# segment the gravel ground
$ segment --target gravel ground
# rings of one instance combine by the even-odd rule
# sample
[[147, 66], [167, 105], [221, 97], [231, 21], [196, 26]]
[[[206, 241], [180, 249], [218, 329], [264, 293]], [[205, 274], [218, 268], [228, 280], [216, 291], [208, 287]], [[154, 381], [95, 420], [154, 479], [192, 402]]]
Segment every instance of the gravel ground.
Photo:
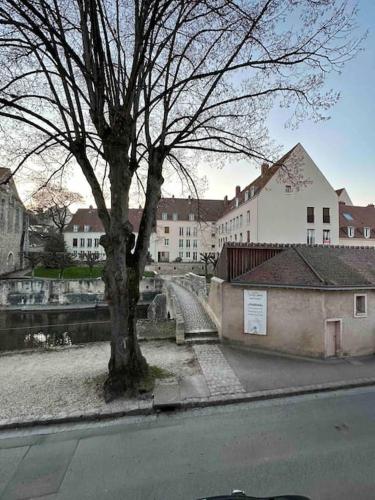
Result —
[[[107, 405], [103, 400], [100, 382], [106, 374], [109, 352], [109, 343], [96, 343], [74, 348], [0, 356], [0, 423], [9, 419], [18, 420], [45, 417], [56, 417], [67, 414], [107, 411], [135, 407], [139, 401], [120, 399]], [[141, 344], [142, 351], [149, 363], [172, 372], [178, 378], [195, 374], [200, 371], [193, 350], [188, 346], [179, 346], [170, 342], [155, 341]]]

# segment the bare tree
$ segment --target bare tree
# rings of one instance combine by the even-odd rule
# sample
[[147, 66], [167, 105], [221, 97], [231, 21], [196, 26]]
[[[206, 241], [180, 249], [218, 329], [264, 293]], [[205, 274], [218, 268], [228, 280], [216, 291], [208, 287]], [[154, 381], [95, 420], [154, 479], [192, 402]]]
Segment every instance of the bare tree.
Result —
[[83, 198], [81, 194], [69, 190], [61, 186], [57, 186], [43, 180], [42, 186], [38, 187], [32, 197], [30, 208], [33, 211], [48, 215], [56, 227], [58, 232], [62, 234], [65, 228], [69, 223], [71, 216], [70, 208], [77, 203], [83, 202]]
[[90, 277], [92, 277], [92, 273], [95, 266], [96, 265], [97, 265], [99, 261], [99, 257], [98, 253], [92, 252], [83, 252], [80, 256], [81, 260], [86, 264], [89, 269], [90, 273]]
[[[163, 169], [169, 166], [189, 180], [189, 159], [192, 152], [227, 155], [258, 160], [270, 160], [270, 145], [265, 124], [270, 108], [276, 103], [290, 107], [292, 120], [297, 121], [309, 115], [318, 120], [337, 99], [336, 92], [323, 93], [325, 75], [338, 69], [357, 52], [361, 40], [354, 36], [355, 11], [345, 1], [330, 0], [2, 0], [0, 7], [0, 102], [1, 130], [15, 141], [14, 125], [22, 129], [23, 153], [17, 168], [25, 164], [36, 155], [39, 159], [60, 158], [56, 170], [60, 171], [70, 164], [79, 166], [91, 188], [105, 232], [101, 242], [107, 255], [104, 277], [112, 324], [111, 354], [105, 392], [108, 399], [127, 389], [136, 390], [139, 379], [147, 373], [148, 367], [137, 343], [135, 325], [140, 280], [144, 269], [150, 237], [163, 182]], [[128, 216], [130, 187], [138, 181], [145, 192], [145, 205], [136, 243]], [[110, 212], [103, 193], [103, 172], [108, 175], [110, 187]]]

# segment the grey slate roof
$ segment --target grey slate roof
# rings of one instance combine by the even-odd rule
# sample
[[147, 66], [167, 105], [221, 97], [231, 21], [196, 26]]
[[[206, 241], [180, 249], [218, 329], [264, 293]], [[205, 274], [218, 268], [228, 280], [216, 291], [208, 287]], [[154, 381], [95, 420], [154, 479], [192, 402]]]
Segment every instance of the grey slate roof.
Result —
[[317, 288], [375, 288], [375, 247], [347, 247], [294, 245], [287, 248], [275, 256], [232, 281], [236, 283], [244, 283], [256, 285]]

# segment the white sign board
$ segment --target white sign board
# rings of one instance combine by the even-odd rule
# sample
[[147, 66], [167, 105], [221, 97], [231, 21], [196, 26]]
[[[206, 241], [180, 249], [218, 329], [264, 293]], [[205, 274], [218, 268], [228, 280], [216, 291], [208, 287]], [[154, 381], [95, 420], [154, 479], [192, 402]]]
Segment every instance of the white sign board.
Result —
[[266, 335], [267, 331], [267, 291], [249, 290], [244, 290], [244, 332], [249, 334]]

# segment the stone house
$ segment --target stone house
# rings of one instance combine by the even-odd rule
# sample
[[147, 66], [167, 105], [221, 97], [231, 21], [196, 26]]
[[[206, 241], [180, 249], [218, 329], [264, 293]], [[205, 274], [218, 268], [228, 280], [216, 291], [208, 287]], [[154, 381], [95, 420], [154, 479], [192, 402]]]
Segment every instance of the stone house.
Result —
[[[27, 218], [25, 208], [19, 196], [13, 177], [11, 177], [11, 169], [0, 167], [0, 275], [4, 275], [14, 271], [24, 268], [24, 252], [27, 251], [28, 242], [27, 229]], [[9, 177], [9, 181], [1, 184], [2, 181], [6, 181]]]
[[249, 347], [292, 354], [324, 358], [329, 357], [366, 355], [375, 353], [375, 249], [370, 247], [313, 246], [301, 245], [246, 245], [226, 244], [219, 260], [215, 276], [212, 280], [208, 300], [208, 308], [217, 325], [222, 339]]

